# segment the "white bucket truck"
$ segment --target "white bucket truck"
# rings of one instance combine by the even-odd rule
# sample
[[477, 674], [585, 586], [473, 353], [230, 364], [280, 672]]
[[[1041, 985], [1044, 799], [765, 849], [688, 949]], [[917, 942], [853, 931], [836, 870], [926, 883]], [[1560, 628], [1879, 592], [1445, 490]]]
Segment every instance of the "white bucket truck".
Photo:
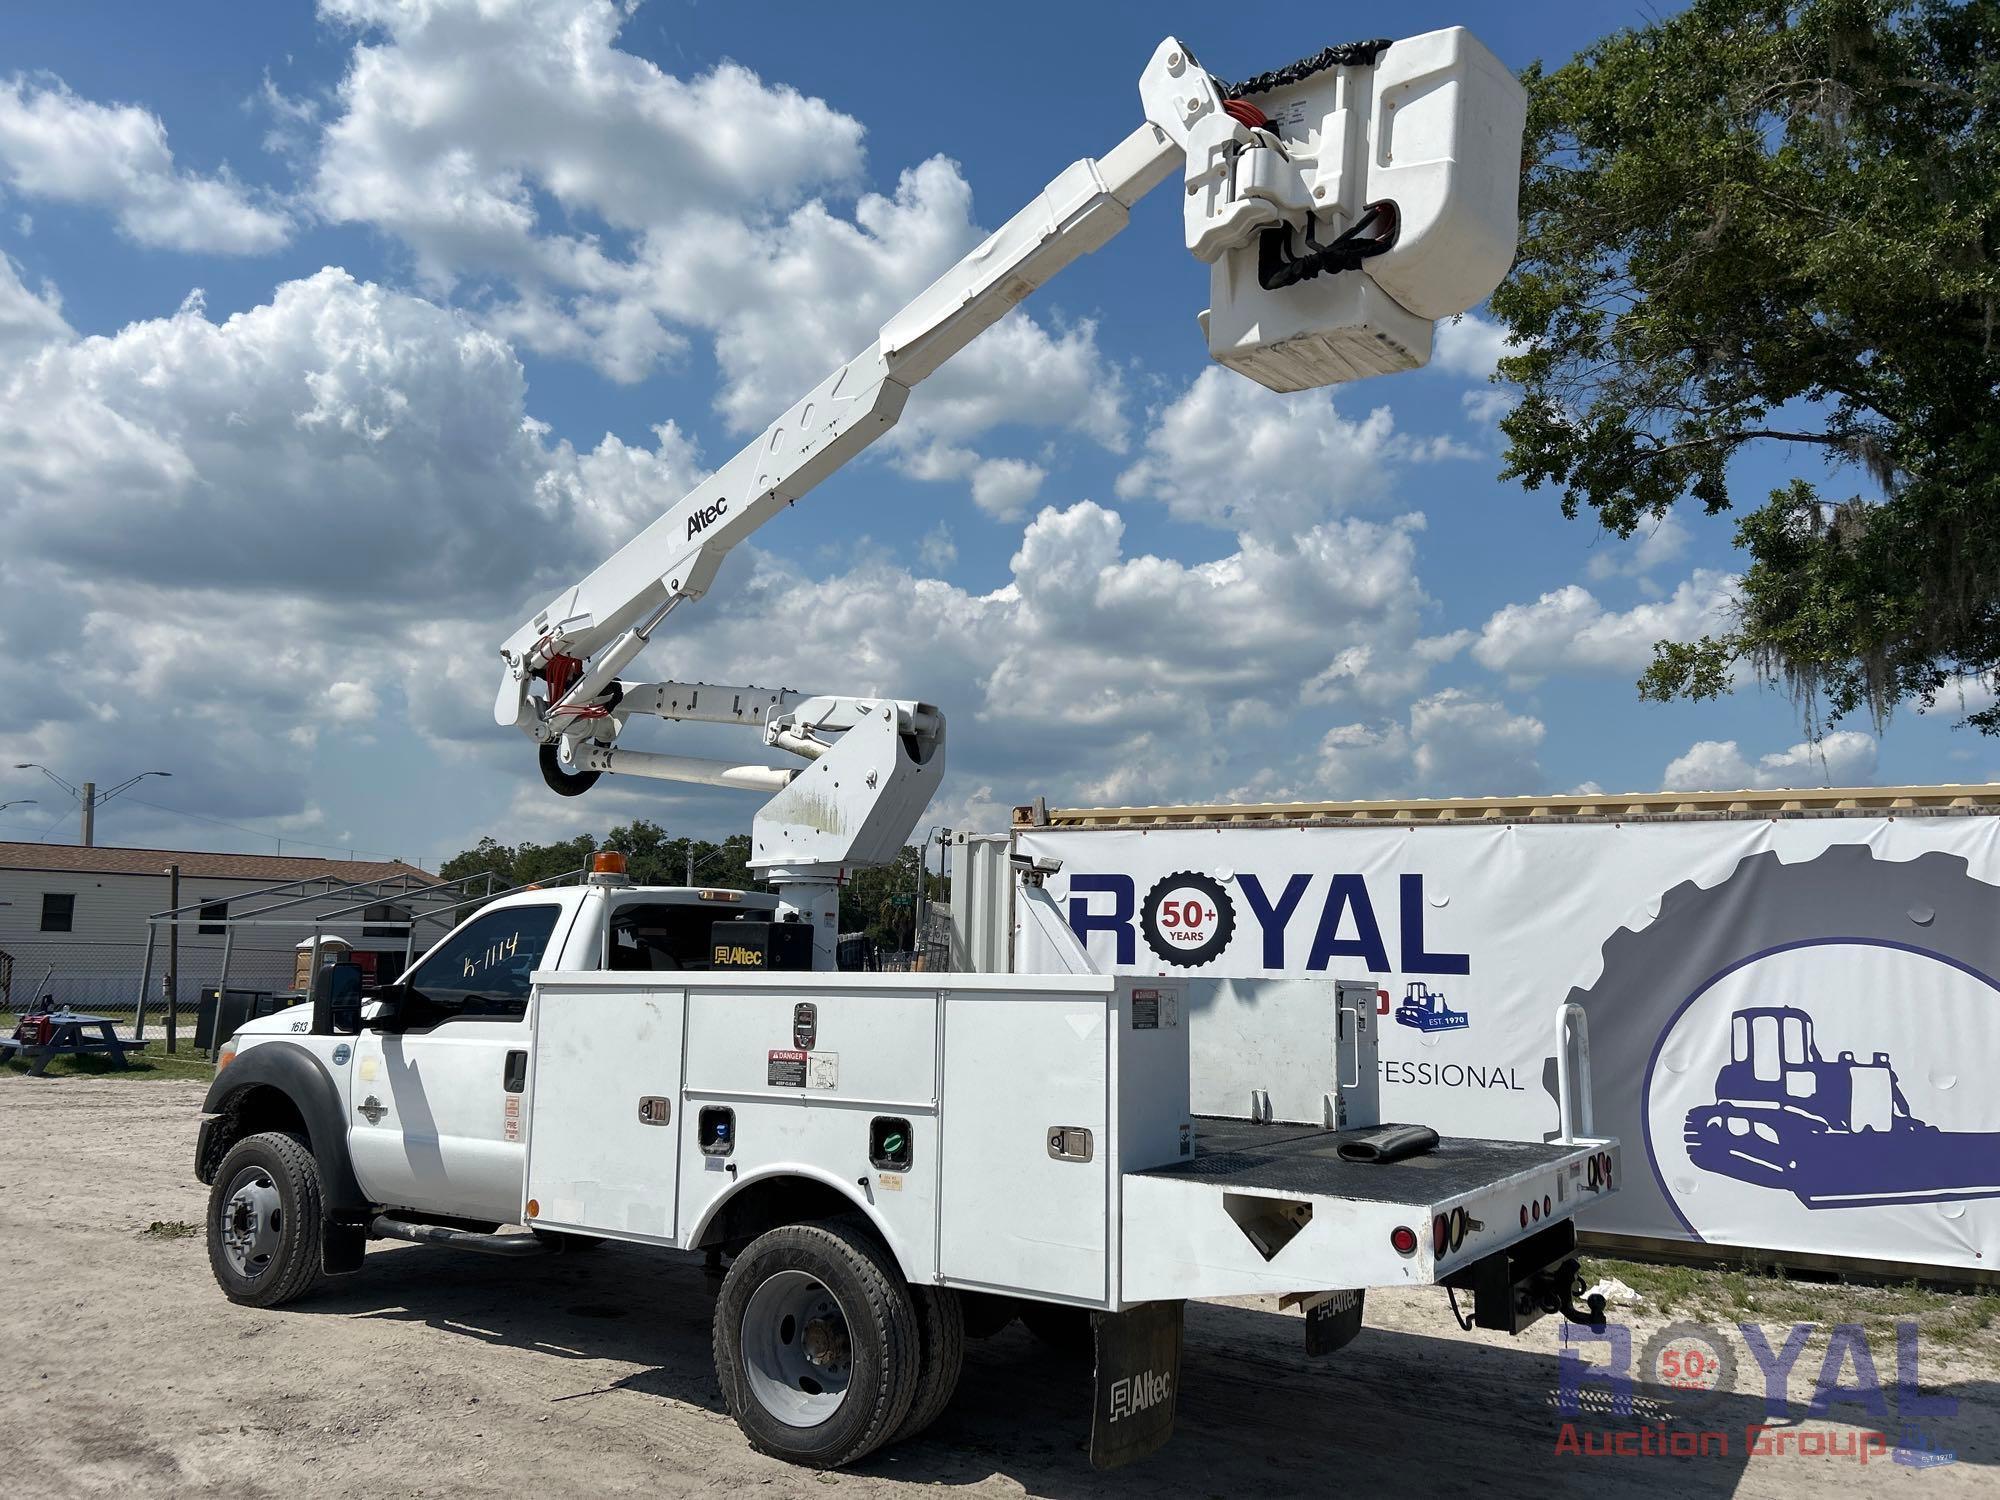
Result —
[[[1443, 1284], [1468, 1294], [1478, 1324], [1515, 1331], [1547, 1311], [1582, 1317], [1570, 1217], [1619, 1178], [1618, 1148], [1569, 1115], [1551, 1144], [1446, 1139], [1375, 1117], [1373, 986], [1348, 1005], [1326, 985], [1343, 1047], [1324, 1118], [1291, 1124], [1196, 1120], [1189, 1111], [1188, 996], [1176, 982], [1105, 977], [1070, 942], [1063, 974], [834, 973], [838, 883], [844, 870], [894, 859], [942, 775], [945, 719], [928, 703], [621, 678], [672, 611], [704, 594], [724, 553], [891, 427], [910, 389], [1064, 265], [1115, 236], [1139, 196], [1180, 170], [1187, 247], [1212, 268], [1206, 332], [1213, 357], [1262, 384], [1290, 391], [1424, 364], [1434, 320], [1470, 308], [1494, 287], [1512, 257], [1524, 95], [1503, 67], [1462, 29], [1338, 48], [1230, 87], [1169, 37], [1140, 79], [1146, 122], [1102, 158], [1081, 161], [881, 328], [878, 338], [589, 576], [535, 613], [505, 645], [495, 719], [531, 736], [550, 786], [577, 795], [607, 772], [706, 782], [772, 793], [753, 821], [753, 866], [778, 894], [635, 888], [609, 867], [581, 887], [520, 891], [486, 905], [366, 1005], [339, 968], [318, 975], [312, 1005], [249, 1022], [225, 1050], [197, 1145], [213, 1270], [231, 1299], [270, 1307], [358, 1266], [371, 1237], [527, 1257], [608, 1241], [710, 1254], [722, 1275], [713, 1322], [716, 1369], [731, 1412], [758, 1448], [808, 1465], [840, 1466], [929, 1424], [952, 1396], [967, 1336], [1020, 1315], [1040, 1331], [1088, 1338], [1097, 1356], [1092, 1461], [1109, 1466], [1153, 1450], [1172, 1429], [1184, 1299], [1275, 1292], [1305, 1305], [1308, 1347], [1331, 1351], [1358, 1331], [1365, 1288]], [[746, 725], [802, 766], [738, 765], [622, 747], [633, 717]], [[1056, 940], [1068, 933], [1028, 869], [1023, 904]]]

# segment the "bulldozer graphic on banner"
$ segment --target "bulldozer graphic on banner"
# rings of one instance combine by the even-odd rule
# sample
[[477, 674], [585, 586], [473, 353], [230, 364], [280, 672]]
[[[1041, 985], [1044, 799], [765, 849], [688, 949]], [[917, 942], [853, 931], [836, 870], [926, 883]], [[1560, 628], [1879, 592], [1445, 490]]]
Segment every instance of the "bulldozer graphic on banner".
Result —
[[1427, 1033], [1461, 1030], [1468, 1026], [1469, 1020], [1466, 1012], [1453, 1010], [1447, 1005], [1445, 995], [1432, 989], [1423, 981], [1408, 981], [1405, 996], [1396, 1009], [1395, 1018], [1399, 1024]]
[[1913, 1116], [1887, 1052], [1877, 1051], [1865, 1062], [1847, 1050], [1829, 1062], [1816, 1047], [1813, 1017], [1794, 1006], [1738, 1009], [1731, 1017], [1731, 1056], [1716, 1075], [1715, 1102], [1694, 1107], [1685, 1118], [1685, 1140], [1690, 1160], [1701, 1170], [1792, 1193], [1810, 1210], [1950, 1201], [2000, 1196], [2000, 1132], [1946, 1132]]

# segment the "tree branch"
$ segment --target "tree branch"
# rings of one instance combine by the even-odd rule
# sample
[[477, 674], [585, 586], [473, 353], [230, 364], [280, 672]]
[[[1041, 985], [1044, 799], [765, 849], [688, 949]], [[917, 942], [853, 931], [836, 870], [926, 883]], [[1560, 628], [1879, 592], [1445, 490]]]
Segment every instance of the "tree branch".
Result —
[[1846, 447], [1848, 438], [1832, 435], [1752, 429], [1739, 432], [1685, 440], [1668, 444], [1658, 444], [1638, 456], [1647, 459], [1665, 456], [1678, 451], [1721, 444], [1730, 445], [1757, 439], [1766, 439], [1814, 444], [1832, 447]]

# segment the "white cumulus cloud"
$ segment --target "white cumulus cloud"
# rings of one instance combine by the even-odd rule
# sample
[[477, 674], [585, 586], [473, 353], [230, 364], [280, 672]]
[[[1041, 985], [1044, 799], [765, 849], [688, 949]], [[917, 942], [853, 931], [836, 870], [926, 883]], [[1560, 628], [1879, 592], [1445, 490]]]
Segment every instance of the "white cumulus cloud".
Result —
[[1638, 671], [1651, 661], [1653, 644], [1662, 640], [1686, 641], [1727, 627], [1736, 599], [1736, 576], [1699, 568], [1665, 599], [1641, 603], [1626, 611], [1608, 611], [1591, 591], [1574, 584], [1545, 593], [1532, 603], [1507, 605], [1489, 617], [1471, 649], [1473, 657], [1487, 669], [1526, 681], [1562, 671]]
[[106, 105], [82, 98], [57, 79], [16, 77], [0, 82], [0, 181], [24, 197], [101, 207], [112, 214], [126, 236], [147, 247], [229, 254], [256, 254], [277, 249], [289, 240], [293, 224], [285, 210], [235, 180], [225, 169], [211, 175], [187, 171], [176, 164], [163, 123], [151, 112], [131, 104]]
[[1878, 746], [1874, 736], [1856, 731], [1837, 731], [1815, 742], [1804, 742], [1760, 756], [1754, 763], [1742, 752], [1737, 741], [1698, 741], [1668, 764], [1660, 783], [1663, 791], [1722, 791], [1802, 788], [1868, 784], [1874, 780]]

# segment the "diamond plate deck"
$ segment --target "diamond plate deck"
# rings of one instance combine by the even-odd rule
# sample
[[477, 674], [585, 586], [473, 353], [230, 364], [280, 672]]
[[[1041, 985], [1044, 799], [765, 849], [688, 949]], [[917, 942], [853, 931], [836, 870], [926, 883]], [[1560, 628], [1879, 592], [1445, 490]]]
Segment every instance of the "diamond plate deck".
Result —
[[1369, 1202], [1431, 1204], [1483, 1189], [1517, 1173], [1551, 1167], [1582, 1148], [1574, 1144], [1506, 1141], [1444, 1137], [1433, 1152], [1387, 1164], [1346, 1162], [1336, 1154], [1341, 1140], [1375, 1130], [1335, 1131], [1295, 1125], [1265, 1125], [1201, 1116], [1196, 1121], [1195, 1155], [1191, 1161], [1130, 1174], [1300, 1195], [1337, 1197]]

